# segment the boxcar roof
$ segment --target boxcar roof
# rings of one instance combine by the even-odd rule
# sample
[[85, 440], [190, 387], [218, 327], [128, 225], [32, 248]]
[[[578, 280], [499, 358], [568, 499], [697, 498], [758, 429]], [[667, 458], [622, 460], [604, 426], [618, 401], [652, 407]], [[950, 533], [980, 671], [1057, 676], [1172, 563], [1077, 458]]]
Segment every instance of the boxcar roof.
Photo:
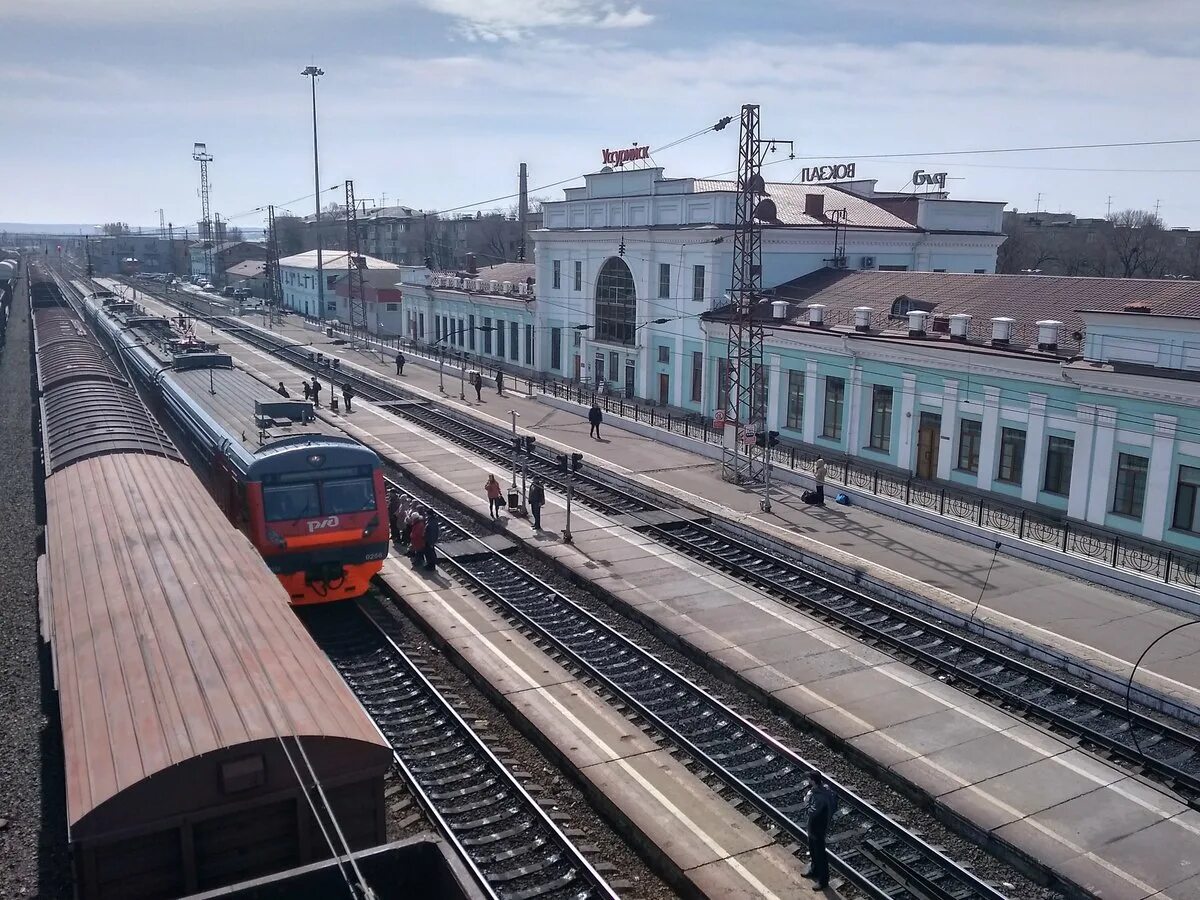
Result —
[[245, 537], [228, 523], [197, 478], [185, 465], [158, 457], [122, 454], [89, 459], [53, 475], [46, 481], [47, 548], [39, 574], [44, 628], [52, 648], [64, 743], [69, 825], [72, 829], [101, 804], [148, 777], [208, 752], [284, 734], [335, 738], [385, 747], [379, 733], [287, 605], [287, 594]]

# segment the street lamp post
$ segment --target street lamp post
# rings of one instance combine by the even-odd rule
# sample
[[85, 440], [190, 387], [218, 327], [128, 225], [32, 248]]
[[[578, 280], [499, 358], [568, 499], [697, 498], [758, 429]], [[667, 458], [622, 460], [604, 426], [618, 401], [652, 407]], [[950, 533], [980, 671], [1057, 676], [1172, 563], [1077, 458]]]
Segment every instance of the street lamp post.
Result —
[[313, 142], [314, 164], [315, 213], [316, 217], [315, 223], [317, 242], [316, 250], [317, 258], [318, 318], [323, 321], [325, 316], [323, 257], [323, 238], [321, 230], [321, 191], [320, 187], [317, 124], [316, 89], [317, 78], [325, 74], [323, 70], [313, 65], [309, 65], [300, 73], [306, 77], [310, 77], [312, 94]]
[[[444, 367], [445, 347], [439, 346], [448, 339], [464, 333], [472, 329], [466, 328], [461, 328], [448, 332], [430, 345], [437, 349], [439, 365], [439, 392], [444, 393]], [[470, 354], [463, 353], [460, 359], [460, 400], [465, 400], [465, 376], [466, 360]], [[494, 326], [482, 326], [475, 326], [474, 330], [488, 332], [494, 330]]]

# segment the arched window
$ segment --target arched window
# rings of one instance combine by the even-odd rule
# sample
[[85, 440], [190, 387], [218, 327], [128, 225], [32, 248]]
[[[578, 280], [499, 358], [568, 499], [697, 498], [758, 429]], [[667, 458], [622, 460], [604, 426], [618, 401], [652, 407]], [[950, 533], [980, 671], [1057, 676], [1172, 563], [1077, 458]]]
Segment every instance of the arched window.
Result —
[[602, 266], [597, 277], [595, 300], [596, 339], [600, 341], [630, 345], [634, 343], [636, 303], [636, 289], [632, 274], [626, 263], [620, 257], [611, 257]]

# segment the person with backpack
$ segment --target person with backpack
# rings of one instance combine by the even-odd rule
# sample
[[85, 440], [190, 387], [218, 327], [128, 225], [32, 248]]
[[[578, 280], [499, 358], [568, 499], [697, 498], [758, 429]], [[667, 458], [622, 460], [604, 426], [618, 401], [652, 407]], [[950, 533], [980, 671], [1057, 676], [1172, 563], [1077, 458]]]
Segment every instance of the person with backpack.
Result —
[[485, 493], [488, 500], [490, 516], [494, 520], [498, 520], [500, 510], [503, 505], [503, 490], [493, 474], [489, 474], [487, 482], [485, 484]]
[[541, 532], [541, 510], [545, 503], [545, 494], [543, 482], [540, 477], [535, 477], [529, 495], [529, 504], [535, 529]]

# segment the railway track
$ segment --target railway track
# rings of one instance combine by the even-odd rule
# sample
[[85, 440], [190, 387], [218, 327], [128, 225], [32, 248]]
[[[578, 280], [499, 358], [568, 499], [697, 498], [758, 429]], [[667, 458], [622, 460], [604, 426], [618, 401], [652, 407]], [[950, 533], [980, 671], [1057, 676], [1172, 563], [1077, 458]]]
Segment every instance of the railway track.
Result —
[[[817, 768], [682, 675], [504, 554], [489, 547], [467, 527], [442, 512], [442, 541], [472, 541], [478, 549], [441, 561], [486, 602], [549, 647], [564, 665], [594, 682], [636, 718], [644, 720], [731, 792], [764, 816], [771, 830], [805, 845], [810, 775]], [[832, 782], [840, 804], [827, 840], [833, 867], [864, 896], [881, 900], [1002, 900], [1004, 895], [845, 786]], [[390, 487], [413, 496], [394, 481]]]
[[[669, 546], [860, 638], [902, 660], [970, 690], [995, 705], [1044, 724], [1134, 772], [1151, 778], [1171, 789], [1195, 809], [1200, 809], [1200, 738], [1136, 710], [1127, 711], [1123, 703], [1067, 681], [893, 603], [863, 593], [820, 574], [722, 523], [682, 522], [655, 524], [648, 522], [638, 528]], [[410, 399], [384, 377], [349, 369], [337, 371], [338, 379], [354, 383], [359, 394], [484, 457], [508, 464], [512, 457], [511, 434]], [[615, 482], [615, 476], [573, 475], [575, 499], [607, 514], [651, 513], [665, 508], [639, 488], [636, 492]], [[231, 317], [211, 317], [216, 326], [308, 370], [327, 375], [312, 352], [252, 328]], [[547, 487], [565, 493], [566, 481], [547, 454], [537, 450], [526, 460], [531, 473], [541, 475]]]
[[615, 900], [615, 894], [569, 839], [386, 632], [376, 616], [361, 603], [347, 603], [301, 610], [301, 619], [393, 747], [395, 759], [417, 799], [470, 866], [478, 881], [498, 900]]

